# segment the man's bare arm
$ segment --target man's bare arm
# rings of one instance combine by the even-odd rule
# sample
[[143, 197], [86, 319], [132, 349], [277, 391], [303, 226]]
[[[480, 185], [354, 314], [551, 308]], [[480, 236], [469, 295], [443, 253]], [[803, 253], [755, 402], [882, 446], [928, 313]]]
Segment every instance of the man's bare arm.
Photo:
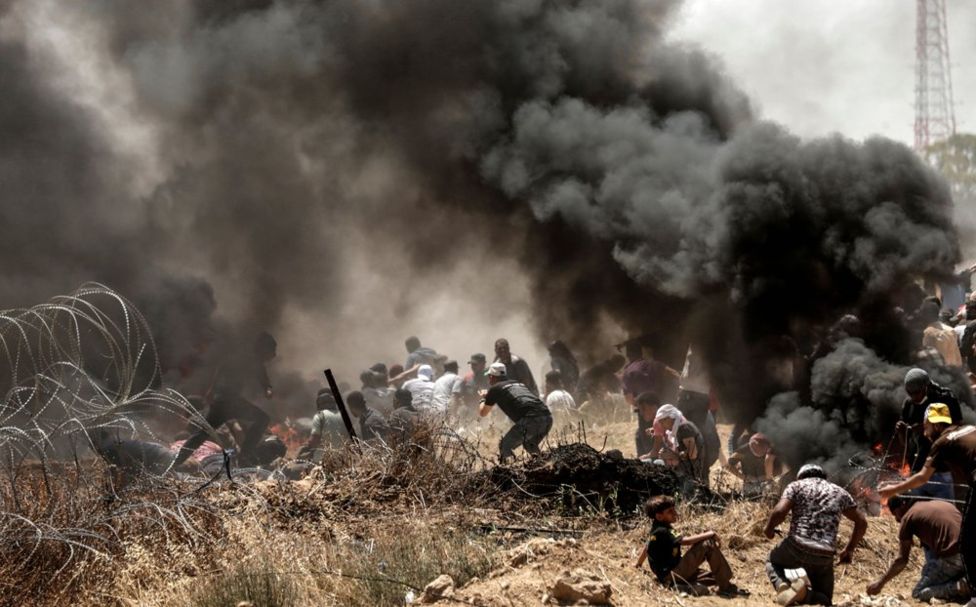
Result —
[[775, 534], [775, 530], [786, 518], [792, 508], [793, 504], [789, 499], [781, 499], [770, 513], [764, 532], [767, 538], [772, 539]]
[[864, 536], [867, 528], [867, 521], [863, 513], [855, 507], [851, 507], [843, 512], [843, 515], [854, 522], [854, 527], [849, 541], [847, 545], [840, 555], [839, 560], [840, 563], [850, 563], [853, 557], [853, 552]]
[[680, 544], [686, 546], [692, 545], [711, 539], [717, 539], [717, 533], [714, 531], [708, 531], [703, 533], [690, 536], [683, 537]]
[[911, 490], [922, 486], [928, 482], [934, 473], [934, 469], [927, 463], [919, 472], [900, 482], [883, 484], [879, 489], [879, 495], [883, 498], [888, 498]]
[[868, 584], [866, 591], [868, 595], [876, 595], [881, 592], [886, 583], [901, 573], [907, 566], [909, 561], [909, 557], [913, 544], [912, 539], [900, 541], [899, 552], [897, 558], [890, 563], [885, 573], [873, 583]]

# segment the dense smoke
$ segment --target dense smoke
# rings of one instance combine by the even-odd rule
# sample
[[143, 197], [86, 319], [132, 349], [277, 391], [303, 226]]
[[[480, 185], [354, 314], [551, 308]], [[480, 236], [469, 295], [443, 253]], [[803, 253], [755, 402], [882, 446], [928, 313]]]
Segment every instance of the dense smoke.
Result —
[[[90, 3], [20, 0], [0, 8], [0, 80], [9, 83], [0, 104], [0, 177], [9, 215], [3, 224], [0, 299], [8, 305], [42, 299], [84, 280], [103, 280], [144, 305], [168, 364], [177, 365], [215, 313], [243, 332], [267, 328], [295, 340], [282, 346], [284, 366], [304, 372], [326, 362], [351, 373], [374, 358], [400, 356], [397, 345], [406, 334], [433, 334], [456, 344], [467, 335], [497, 336], [526, 310], [537, 339], [563, 338], [588, 361], [605, 357], [608, 345], [624, 333], [657, 335], [659, 351], [681, 357], [689, 340], [702, 345], [722, 400], [738, 417], [753, 419], [781, 386], [769, 371], [794, 342], [850, 311], [891, 308], [898, 288], [916, 276], [943, 276], [959, 258], [946, 187], [906, 147], [889, 141], [800, 140], [775, 125], [755, 121], [748, 101], [701, 50], [667, 43], [663, 33], [680, 3], [622, 0], [237, 1], [190, 1], [136, 5], [112, 0]], [[484, 352], [490, 341], [456, 346]], [[820, 401], [817, 415], [836, 415]]]

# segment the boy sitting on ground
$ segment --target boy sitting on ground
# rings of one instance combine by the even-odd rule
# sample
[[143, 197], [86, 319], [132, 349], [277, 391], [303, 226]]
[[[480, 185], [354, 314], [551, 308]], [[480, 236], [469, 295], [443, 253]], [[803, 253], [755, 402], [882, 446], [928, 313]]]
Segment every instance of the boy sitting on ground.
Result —
[[[645, 512], [652, 521], [650, 536], [635, 565], [639, 569], [646, 560], [661, 583], [667, 586], [684, 586], [696, 590], [698, 586], [716, 585], [720, 596], [726, 597], [747, 596], [748, 592], [739, 588], [731, 582], [732, 571], [720, 548], [719, 538], [715, 531], [708, 531], [697, 535], [682, 537], [671, 527], [678, 519], [674, 498], [661, 495], [650, 498], [645, 505]], [[706, 560], [709, 564], [710, 574], [704, 572], [699, 568]], [[691, 546], [682, 557], [681, 546]]]

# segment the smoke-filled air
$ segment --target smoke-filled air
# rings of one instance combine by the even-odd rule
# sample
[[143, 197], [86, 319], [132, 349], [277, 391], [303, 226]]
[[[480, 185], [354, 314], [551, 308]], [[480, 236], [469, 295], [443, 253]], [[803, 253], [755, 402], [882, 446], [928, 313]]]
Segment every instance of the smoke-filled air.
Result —
[[[210, 446], [219, 442], [217, 407], [249, 377], [226, 377], [259, 369], [268, 398], [256, 397], [264, 422], [243, 423], [236, 453], [257, 465], [255, 446], [269, 423], [289, 449], [323, 403], [344, 395], [355, 410], [359, 384], [389, 397], [391, 421], [403, 381], [388, 370], [405, 359], [404, 340], [416, 335], [424, 345], [411, 360], [431, 363], [434, 382], [449, 357], [458, 360], [462, 379], [472, 352], [488, 355], [473, 373], [494, 383], [496, 354], [512, 380], [517, 366], [496, 348], [503, 337], [539, 381], [512, 398], [546, 401], [543, 377], [552, 365], [574, 403], [566, 415], [573, 433], [599, 434], [604, 412], [627, 424], [624, 454], [631, 458], [634, 413], [645, 418], [624, 366], [652, 355], [661, 363], [652, 418], [639, 422], [637, 442], [657, 424], [668, 402], [682, 410], [699, 396], [709, 403], [708, 423], [764, 435], [787, 470], [814, 462], [846, 482], [866, 456], [897, 461], [901, 442], [889, 444], [906, 402], [905, 372], [921, 366], [934, 384], [952, 390], [969, 421], [973, 397], [965, 366], [974, 353], [972, 340], [957, 362], [921, 345], [939, 316], [964, 328], [969, 317], [946, 295], [962, 259], [950, 187], [914, 150], [882, 135], [856, 141], [839, 134], [809, 140], [770, 120], [728, 75], [720, 58], [668, 35], [682, 7], [678, 0], [177, 0], [166, 2], [6, 0], [0, 11], [0, 308], [18, 310], [0, 337], [25, 352], [50, 347], [71, 360], [68, 370], [35, 363], [39, 387], [26, 392], [22, 368], [4, 376], [18, 408], [3, 423], [31, 423], [31, 443], [0, 432], [0, 443], [28, 459], [38, 452], [74, 453], [60, 438], [83, 428], [94, 451], [103, 455], [108, 440], [169, 442], [190, 418]], [[475, 415], [462, 415], [451, 431], [462, 438], [477, 436]], [[177, 474], [192, 449], [177, 447], [161, 476]], [[112, 348], [83, 346], [90, 323]], [[646, 475], [668, 464], [653, 457], [627, 473]], [[131, 323], [140, 330], [137, 351], [124, 342]], [[336, 394], [327, 389], [324, 368], [336, 372]], [[109, 349], [129, 362], [108, 366]], [[257, 335], [259, 360], [246, 362]], [[220, 464], [231, 477], [230, 450]], [[31, 336], [12, 337], [27, 322]], [[41, 416], [29, 411], [56, 400]], [[81, 384], [85, 395], [63, 396]]]

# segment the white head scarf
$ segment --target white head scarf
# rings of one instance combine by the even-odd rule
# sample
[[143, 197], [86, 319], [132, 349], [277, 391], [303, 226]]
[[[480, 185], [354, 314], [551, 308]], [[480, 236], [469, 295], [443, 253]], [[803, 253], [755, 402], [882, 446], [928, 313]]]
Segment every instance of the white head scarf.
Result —
[[655, 415], [654, 424], [658, 424], [662, 419], [672, 419], [674, 422], [671, 429], [666, 432], [666, 437], [672, 449], [676, 447], [676, 434], [681, 425], [685, 424], [687, 421], [681, 411], [671, 404], [665, 404], [660, 407]]

